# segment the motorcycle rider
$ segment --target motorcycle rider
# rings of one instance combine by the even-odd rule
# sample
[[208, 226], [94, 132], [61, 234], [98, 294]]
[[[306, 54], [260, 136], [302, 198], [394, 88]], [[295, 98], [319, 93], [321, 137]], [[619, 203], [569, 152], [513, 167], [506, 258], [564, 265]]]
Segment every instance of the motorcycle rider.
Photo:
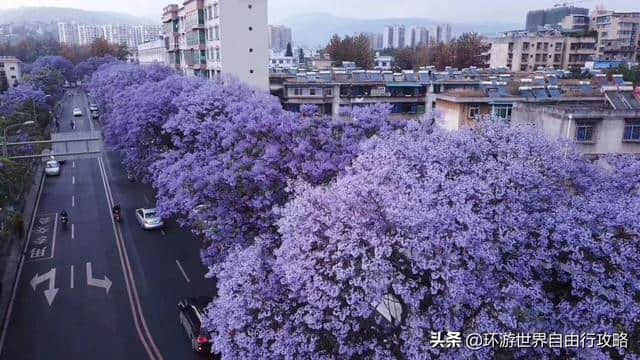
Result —
[[62, 223], [66, 223], [68, 220], [68, 215], [66, 211], [66, 210], [63, 209], [60, 213], [60, 218]]

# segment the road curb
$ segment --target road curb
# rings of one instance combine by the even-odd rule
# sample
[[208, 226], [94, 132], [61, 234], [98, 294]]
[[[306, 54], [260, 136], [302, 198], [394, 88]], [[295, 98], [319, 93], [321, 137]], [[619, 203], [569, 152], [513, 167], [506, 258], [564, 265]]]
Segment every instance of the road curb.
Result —
[[[34, 169], [33, 182], [25, 199], [25, 207], [23, 213], [23, 219], [28, 220], [23, 222], [23, 238], [18, 241], [12, 241], [9, 253], [6, 258], [6, 262], [1, 276], [2, 286], [0, 290], [0, 309], [2, 309], [2, 325], [6, 322], [8, 307], [17, 278], [18, 274], [18, 269], [23, 253], [24, 248], [28, 240], [29, 230], [35, 217], [37, 197], [45, 177], [42, 163], [38, 162]], [[0, 339], [3, 335], [2, 328], [0, 325]]]

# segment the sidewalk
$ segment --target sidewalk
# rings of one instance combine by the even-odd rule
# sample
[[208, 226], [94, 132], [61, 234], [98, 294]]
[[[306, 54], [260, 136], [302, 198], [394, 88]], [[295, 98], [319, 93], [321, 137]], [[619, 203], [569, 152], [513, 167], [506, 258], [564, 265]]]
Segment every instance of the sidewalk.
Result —
[[[5, 319], [9, 302], [12, 295], [18, 267], [21, 259], [21, 255], [28, 235], [28, 231], [34, 214], [37, 196], [41, 185], [44, 180], [44, 173], [42, 165], [39, 163], [34, 169], [33, 181], [31, 187], [25, 197], [25, 205], [23, 213], [24, 225], [23, 238], [12, 237], [7, 245], [0, 254], [0, 279], [1, 283], [0, 292], [0, 308], [3, 324]], [[0, 325], [0, 331], [2, 331], [2, 325]]]

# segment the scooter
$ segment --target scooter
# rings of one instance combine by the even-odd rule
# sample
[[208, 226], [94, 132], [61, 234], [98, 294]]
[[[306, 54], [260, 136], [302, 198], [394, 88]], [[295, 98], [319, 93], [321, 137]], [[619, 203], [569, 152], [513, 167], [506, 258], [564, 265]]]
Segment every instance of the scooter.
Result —
[[66, 216], [61, 216], [60, 219], [61, 225], [62, 223], [62, 228], [65, 229], [67, 228], [68, 221], [68, 217]]
[[121, 216], [120, 211], [114, 211], [113, 213], [114, 221], [119, 222], [121, 221]]

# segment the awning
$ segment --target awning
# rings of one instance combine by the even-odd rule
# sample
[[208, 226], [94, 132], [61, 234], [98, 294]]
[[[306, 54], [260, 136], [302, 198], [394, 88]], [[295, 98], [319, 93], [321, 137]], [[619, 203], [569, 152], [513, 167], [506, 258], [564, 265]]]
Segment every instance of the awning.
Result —
[[392, 82], [384, 84], [389, 88], [401, 88], [399, 87], [406, 88], [421, 88], [426, 86], [419, 83], [411, 82], [396, 82], [390, 83]]

